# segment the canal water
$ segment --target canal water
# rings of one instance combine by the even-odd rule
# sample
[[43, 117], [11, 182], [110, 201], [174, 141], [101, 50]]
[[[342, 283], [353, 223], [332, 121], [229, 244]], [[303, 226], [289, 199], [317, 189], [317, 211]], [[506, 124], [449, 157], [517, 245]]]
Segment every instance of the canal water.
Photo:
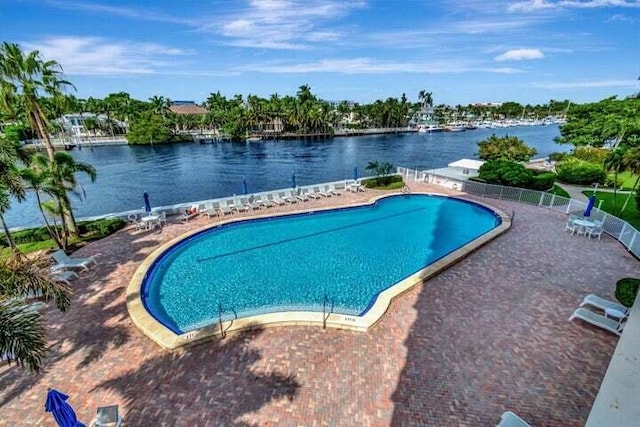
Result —
[[[84, 217], [136, 209], [143, 207], [143, 192], [148, 192], [152, 206], [160, 206], [227, 196], [242, 193], [244, 178], [250, 193], [290, 187], [294, 172], [297, 186], [353, 178], [354, 167], [358, 167], [361, 176], [367, 174], [365, 167], [369, 161], [389, 162], [395, 166], [423, 169], [442, 167], [453, 161], [463, 158], [477, 158], [477, 142], [495, 134], [499, 136], [510, 135], [519, 137], [538, 151], [536, 158], [545, 157], [553, 152], [567, 151], [571, 146], [556, 144], [553, 139], [559, 135], [558, 126], [534, 126], [502, 129], [480, 129], [471, 131], [430, 134], [403, 134], [336, 138], [318, 141], [268, 141], [244, 143], [220, 143], [205, 145], [187, 143], [174, 145], [85, 147], [70, 152], [76, 160], [92, 164], [97, 169], [97, 181], [91, 184], [83, 175], [78, 177], [86, 195], [82, 201], [71, 195], [76, 217]], [[14, 201], [5, 218], [9, 227], [23, 227], [43, 224], [41, 215], [37, 208], [34, 195], [30, 194], [26, 201], [19, 204]]]

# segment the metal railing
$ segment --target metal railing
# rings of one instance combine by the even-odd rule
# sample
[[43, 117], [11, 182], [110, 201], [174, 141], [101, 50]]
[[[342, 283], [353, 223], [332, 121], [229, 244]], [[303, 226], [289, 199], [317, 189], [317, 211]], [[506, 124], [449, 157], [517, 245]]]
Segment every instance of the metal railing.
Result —
[[[431, 183], [449, 188], [455, 183], [461, 191], [478, 196], [521, 203], [538, 206], [569, 215], [573, 214], [581, 216], [585, 209], [587, 202], [573, 199], [545, 192], [521, 188], [489, 184], [473, 181], [462, 181], [447, 177], [438, 176], [425, 171], [420, 171], [404, 168], [398, 168], [398, 173], [407, 179], [412, 177], [416, 181]], [[604, 211], [594, 207], [589, 215], [592, 219], [602, 221], [604, 232], [616, 239], [634, 255], [640, 258], [640, 233], [632, 226], [625, 221]]]

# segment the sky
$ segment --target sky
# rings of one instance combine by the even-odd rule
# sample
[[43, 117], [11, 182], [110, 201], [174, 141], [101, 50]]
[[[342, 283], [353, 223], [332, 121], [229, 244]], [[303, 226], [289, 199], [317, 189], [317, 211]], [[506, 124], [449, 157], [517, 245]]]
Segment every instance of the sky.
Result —
[[102, 1], [74, 0], [0, 0], [0, 40], [19, 44], [26, 50], [38, 50], [45, 59], [56, 60], [63, 68], [66, 78], [76, 85], [78, 98], [101, 97], [123, 90], [141, 101], [155, 95], [177, 100], [204, 101], [210, 93], [219, 92], [228, 97], [238, 94], [268, 97], [273, 94], [294, 95], [301, 85], [308, 84], [315, 95], [329, 101], [350, 100], [363, 103], [405, 95], [415, 102], [421, 89], [432, 93], [435, 104], [459, 104], [512, 101], [534, 104], [567, 99], [577, 102], [592, 102], [611, 96], [626, 97], [640, 90], [640, 0], [536, 0], [514, 1], [473, 0], [173, 0]]

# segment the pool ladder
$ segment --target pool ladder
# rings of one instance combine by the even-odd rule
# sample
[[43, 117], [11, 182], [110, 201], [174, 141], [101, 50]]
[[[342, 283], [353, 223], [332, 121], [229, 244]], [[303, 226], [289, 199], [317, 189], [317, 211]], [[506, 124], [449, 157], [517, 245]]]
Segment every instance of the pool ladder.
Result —
[[330, 309], [327, 313], [327, 307], [329, 300], [327, 295], [325, 292], [324, 296], [323, 305], [323, 329], [326, 329], [326, 323], [328, 319], [328, 318], [333, 311], [334, 307], [334, 302], [332, 299]]

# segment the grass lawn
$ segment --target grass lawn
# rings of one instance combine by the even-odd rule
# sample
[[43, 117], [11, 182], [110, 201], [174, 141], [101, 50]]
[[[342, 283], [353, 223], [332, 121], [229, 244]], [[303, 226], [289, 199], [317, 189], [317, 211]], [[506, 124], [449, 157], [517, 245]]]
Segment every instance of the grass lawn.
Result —
[[554, 185], [553, 189], [549, 190], [548, 193], [554, 194], [560, 196], [567, 197], [565, 198], [570, 198], [570, 197], [569, 193], [557, 185]]
[[[634, 227], [640, 230], [640, 212], [636, 206], [635, 197], [632, 195], [626, 208], [622, 214], [618, 213], [626, 200], [627, 194], [618, 194], [616, 198], [616, 212], [613, 211], [613, 192], [602, 192], [598, 191], [596, 194], [596, 208], [602, 199], [602, 204], [600, 208], [606, 212], [616, 216], [624, 220]], [[582, 193], [588, 197], [592, 195], [594, 191], [585, 191]]]
[[[627, 190], [628, 188], [628, 190], [632, 189], [637, 177], [629, 171], [625, 171], [618, 174], [618, 180], [621, 184], [621, 188]], [[613, 180], [613, 174], [610, 174], [610, 176]]]

